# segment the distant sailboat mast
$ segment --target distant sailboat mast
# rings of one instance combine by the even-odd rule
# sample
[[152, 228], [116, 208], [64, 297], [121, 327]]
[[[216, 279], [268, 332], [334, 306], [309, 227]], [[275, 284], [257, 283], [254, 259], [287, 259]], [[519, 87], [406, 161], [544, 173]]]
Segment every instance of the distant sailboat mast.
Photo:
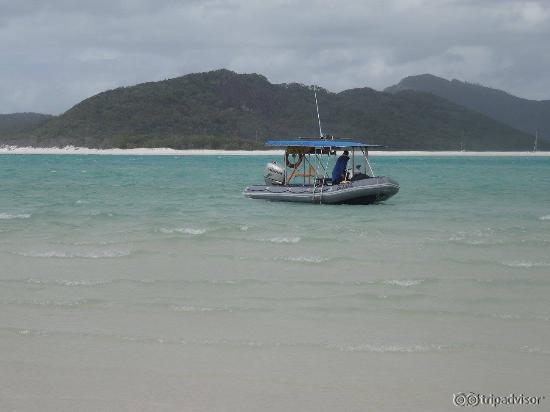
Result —
[[534, 144], [533, 148], [533, 152], [536, 152], [538, 149], [538, 131], [536, 131], [535, 136]]

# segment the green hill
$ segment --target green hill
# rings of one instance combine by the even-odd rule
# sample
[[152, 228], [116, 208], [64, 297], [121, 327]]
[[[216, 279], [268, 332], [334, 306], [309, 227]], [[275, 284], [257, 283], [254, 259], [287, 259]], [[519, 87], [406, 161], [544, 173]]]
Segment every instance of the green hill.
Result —
[[455, 103], [479, 112], [517, 129], [533, 135], [538, 131], [540, 137], [550, 139], [550, 100], [538, 101], [525, 99], [514, 96], [503, 91], [453, 79], [451, 81], [429, 74], [405, 77], [397, 85], [389, 87], [384, 91], [393, 93], [405, 90], [413, 90], [431, 93]]
[[[288, 138], [300, 136], [314, 136], [318, 134], [317, 121], [312, 87], [299, 84], [271, 84], [265, 77], [255, 74], [237, 74], [225, 69], [107, 91], [85, 100], [26, 136], [15, 139], [20, 144], [31, 144], [39, 146], [69, 145], [106, 148], [114, 147], [231, 148], [261, 148], [266, 138]], [[324, 132], [341, 137], [362, 138], [370, 143], [385, 144], [391, 149], [457, 150], [462, 143], [465, 150], [529, 150], [532, 146], [532, 137], [480, 114], [430, 94], [413, 91], [404, 91], [396, 94], [379, 92], [366, 87], [335, 93], [322, 89], [317, 90]]]
[[54, 117], [53, 116], [44, 114], [34, 113], [15, 113], [11, 114], [0, 114], [0, 139], [9, 137], [10, 136], [14, 136], [25, 135], [43, 125]]

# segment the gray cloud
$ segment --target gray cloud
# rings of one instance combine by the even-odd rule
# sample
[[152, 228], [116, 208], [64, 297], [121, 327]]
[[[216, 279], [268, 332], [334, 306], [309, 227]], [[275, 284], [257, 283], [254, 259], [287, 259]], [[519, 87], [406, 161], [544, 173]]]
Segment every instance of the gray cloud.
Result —
[[315, 83], [334, 91], [365, 86], [381, 89], [398, 81], [404, 76], [428, 72], [448, 78], [457, 78], [500, 88], [524, 97], [537, 99], [550, 98], [550, 79], [546, 73], [550, 58], [550, 51], [546, 43], [550, 37], [550, 5], [547, 1], [433, 0], [310, 1], [280, 0], [261, 2], [242, 0], [155, 0], [97, 0], [93, 2], [68, 0], [0, 0], [0, 113], [20, 111], [63, 112], [81, 100], [105, 89], [225, 67], [240, 72], [256, 72], [264, 74], [273, 82], [290, 82]]

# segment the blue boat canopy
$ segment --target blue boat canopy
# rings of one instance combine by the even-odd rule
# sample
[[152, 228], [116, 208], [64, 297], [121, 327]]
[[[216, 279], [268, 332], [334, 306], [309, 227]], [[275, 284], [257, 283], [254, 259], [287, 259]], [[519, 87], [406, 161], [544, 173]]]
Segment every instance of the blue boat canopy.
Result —
[[322, 148], [341, 149], [359, 147], [371, 148], [376, 147], [384, 147], [381, 145], [371, 145], [361, 142], [348, 140], [310, 139], [297, 139], [293, 140], [268, 140], [266, 143], [267, 146], [280, 147], [293, 147], [316, 148]]

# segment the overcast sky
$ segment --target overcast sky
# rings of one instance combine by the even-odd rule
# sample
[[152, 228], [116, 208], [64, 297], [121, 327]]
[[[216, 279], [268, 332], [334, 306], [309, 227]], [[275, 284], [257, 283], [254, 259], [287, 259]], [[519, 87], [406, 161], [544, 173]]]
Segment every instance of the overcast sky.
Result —
[[522, 97], [537, 99], [550, 99], [550, 1], [474, 0], [266, 0], [260, 1], [230, 0], [0, 0], [0, 113], [31, 111], [56, 114], [63, 112], [83, 99], [106, 89], [174, 77], [194, 72], [225, 68], [244, 73], [262, 73], [273, 83], [294, 82], [319, 85], [333, 91], [366, 86], [379, 90], [396, 83], [405, 76], [426, 73], [474, 82], [505, 90]]

